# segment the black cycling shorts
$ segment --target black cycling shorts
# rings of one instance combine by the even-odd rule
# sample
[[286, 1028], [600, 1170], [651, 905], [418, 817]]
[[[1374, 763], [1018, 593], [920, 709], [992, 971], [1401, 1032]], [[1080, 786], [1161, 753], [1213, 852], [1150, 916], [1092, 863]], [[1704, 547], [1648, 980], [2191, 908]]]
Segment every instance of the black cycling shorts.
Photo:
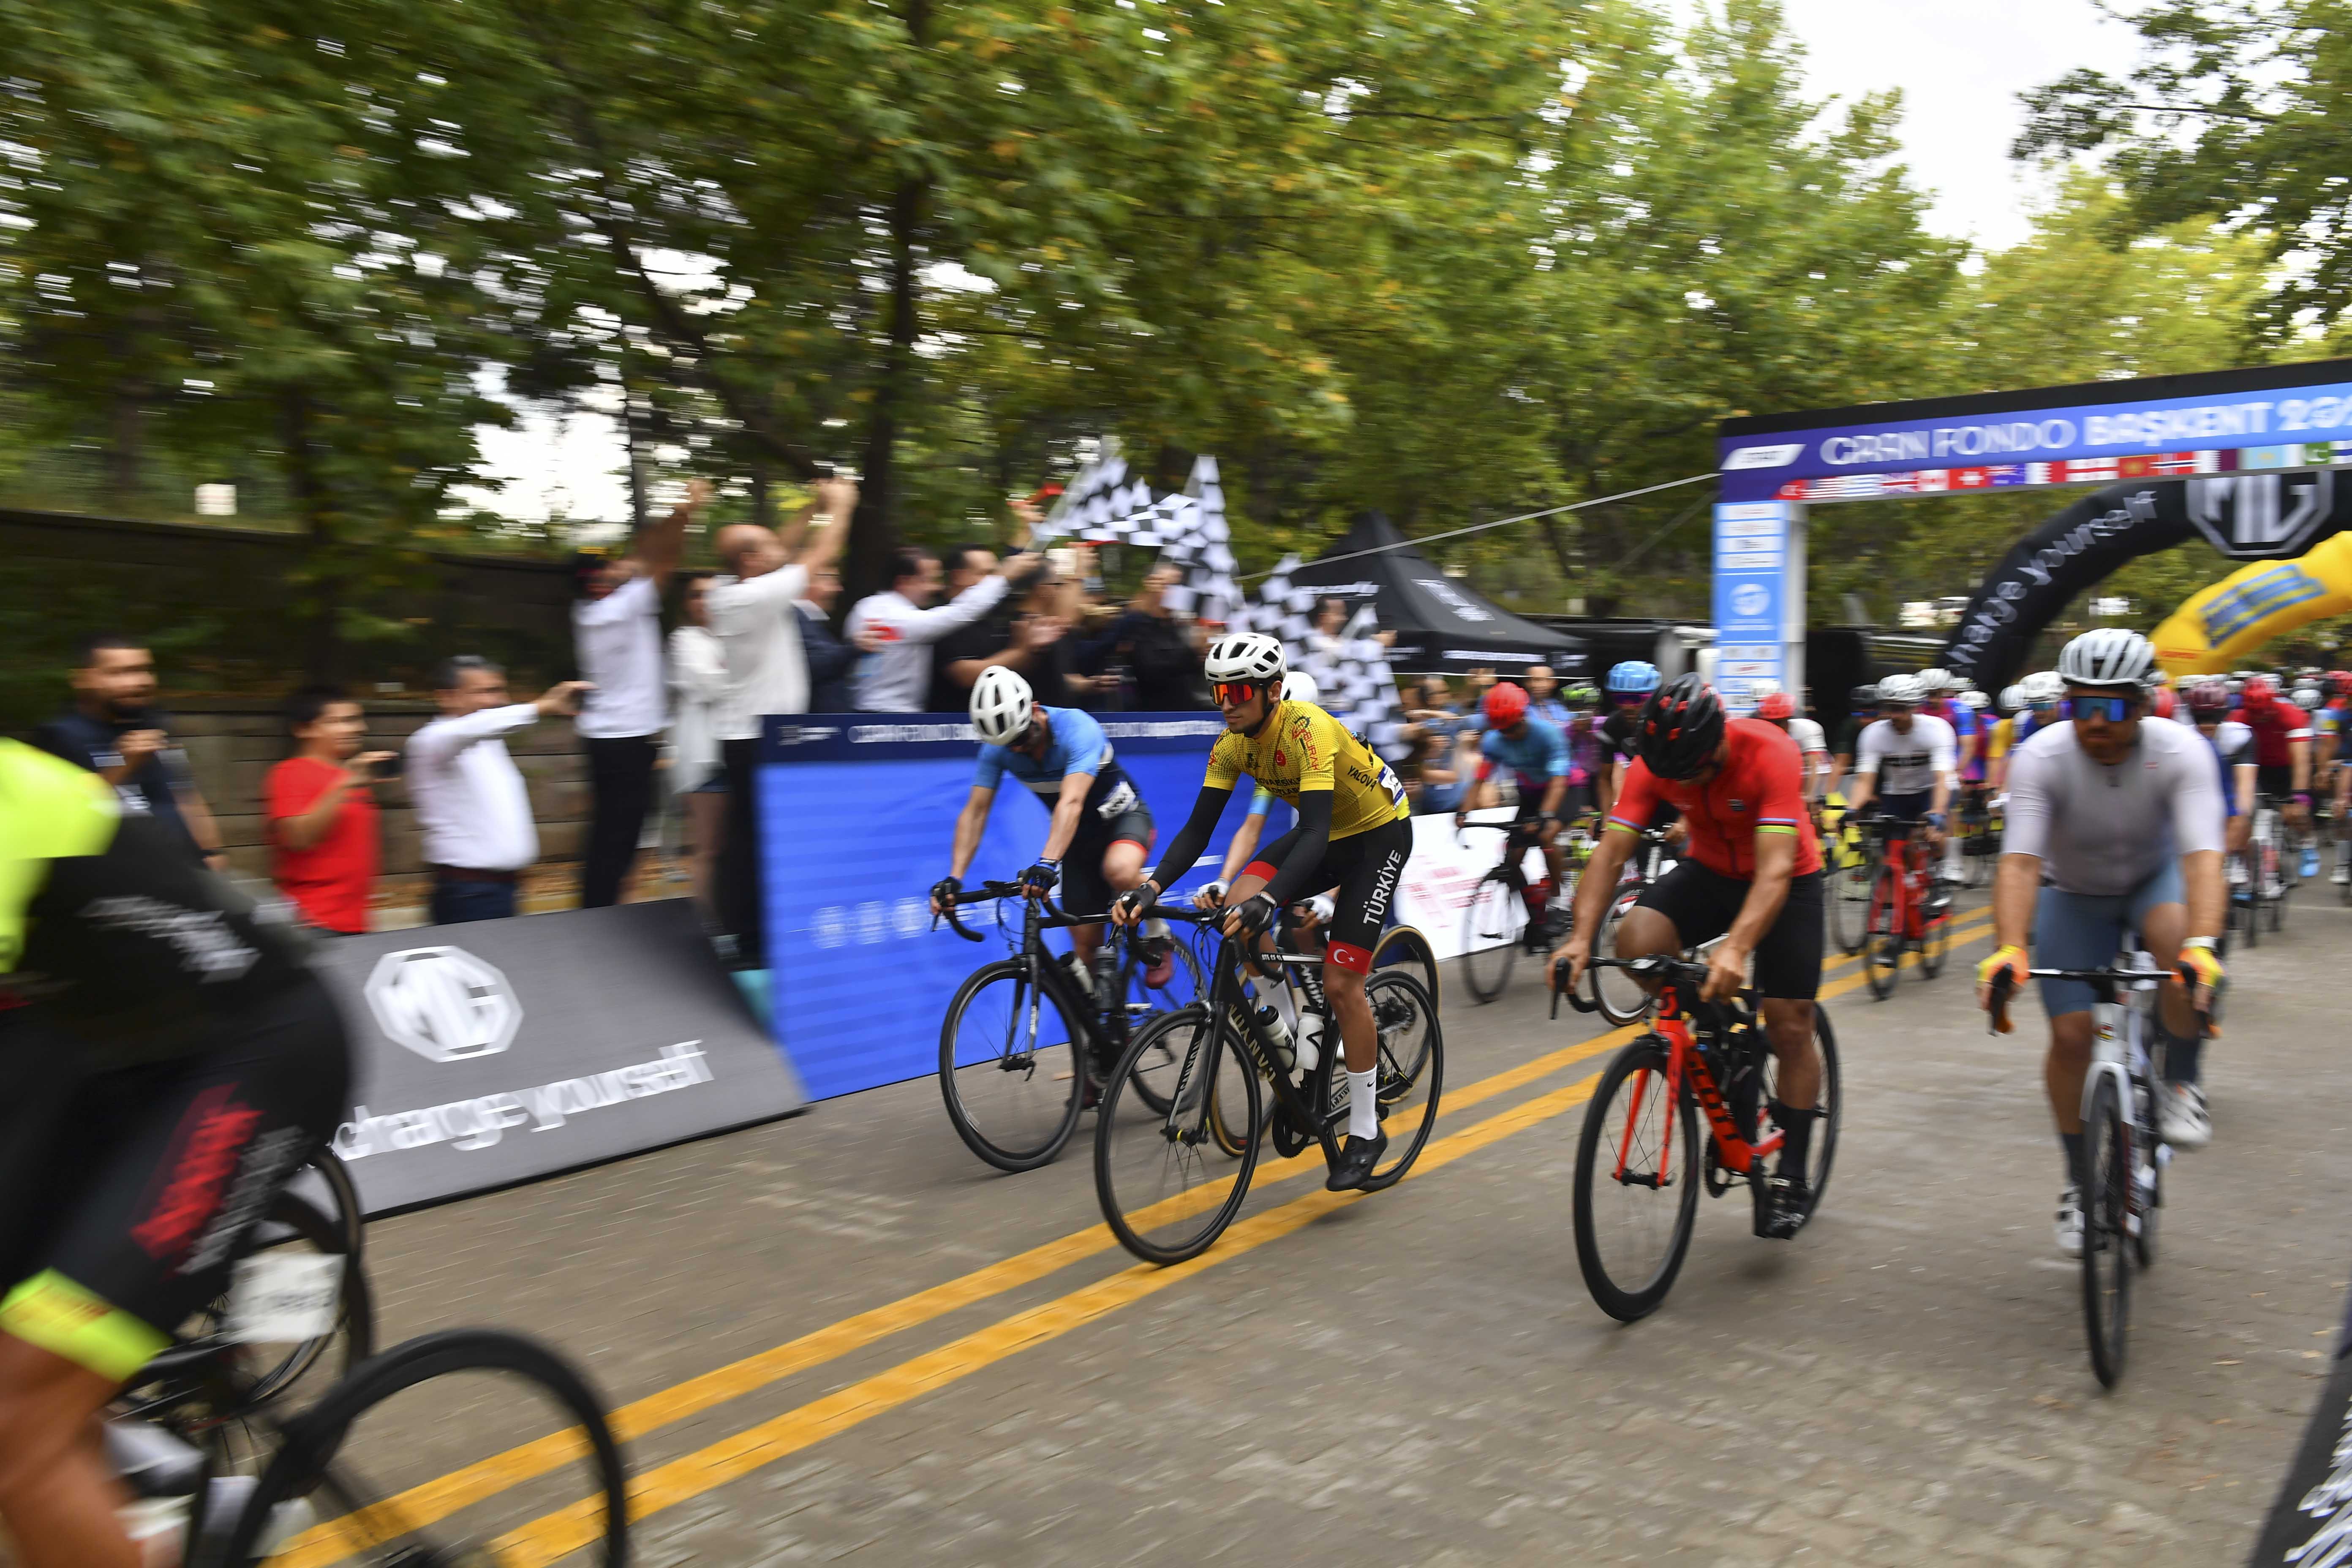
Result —
[[1112, 845], [1123, 840], [1138, 844], [1148, 857], [1156, 837], [1155, 826], [1148, 807], [1139, 802], [1107, 821], [1090, 816], [1083, 822], [1064, 858], [1061, 904], [1065, 912], [1073, 916], [1101, 916], [1107, 913], [1112, 894], [1102, 870], [1102, 859]]
[[291, 1175], [334, 1131], [346, 1108], [351, 1058], [341, 1021], [324, 987], [310, 979], [222, 1024], [221, 1046], [203, 1054], [95, 1074], [80, 1066], [79, 1044], [27, 1009], [0, 1016], [0, 1329], [116, 1381], [127, 1380], [170, 1341], [171, 1331], [225, 1289], [239, 1242]]
[[2292, 763], [2257, 765], [2256, 787], [2258, 797], [2266, 796], [2282, 805], [2292, 802], [2294, 795], [2294, 769]]
[[[1320, 867], [1303, 885], [1302, 897], [1332, 889], [1335, 910], [1328, 931], [1328, 963], [1360, 974], [1369, 973], [1372, 951], [1389, 917], [1403, 864], [1409, 859], [1413, 841], [1410, 820], [1399, 819], [1328, 844]], [[1260, 850], [1243, 874], [1270, 879], [1282, 868], [1306, 830], [1302, 825]]]
[[[1823, 952], [1823, 876], [1818, 871], [1792, 878], [1783, 908], [1755, 949], [1755, 984], [1769, 998], [1812, 1000], [1818, 992]], [[1642, 892], [1636, 906], [1654, 910], [1670, 919], [1684, 947], [1693, 947], [1726, 933], [1738, 917], [1752, 884], [1721, 875], [1691, 859], [1685, 859]]]
[[[1934, 795], [1932, 791], [1876, 796], [1870, 804], [1869, 811], [1874, 815], [1883, 815], [1898, 819], [1906, 827], [1924, 819], [1932, 805]], [[1897, 838], [1907, 838], [1907, 831], [1897, 831], [1889, 836]]]

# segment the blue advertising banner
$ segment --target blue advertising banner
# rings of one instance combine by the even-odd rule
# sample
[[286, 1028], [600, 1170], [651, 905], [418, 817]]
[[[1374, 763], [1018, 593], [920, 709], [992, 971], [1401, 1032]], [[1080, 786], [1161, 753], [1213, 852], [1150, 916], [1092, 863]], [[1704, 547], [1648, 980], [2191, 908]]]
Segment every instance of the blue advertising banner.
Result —
[[[759, 783], [774, 1032], [814, 1100], [936, 1073], [940, 1024], [955, 989], [975, 967], [1008, 953], [984, 905], [966, 912], [966, 924], [992, 934], [987, 945], [967, 943], [944, 928], [932, 931], [927, 889], [947, 871], [955, 820], [969, 795], [979, 747], [966, 721], [949, 715], [772, 716], [766, 721]], [[1101, 715], [1118, 758], [1151, 810], [1163, 844], [1191, 812], [1221, 720], [1215, 713]], [[1049, 814], [1032, 792], [1010, 782], [997, 792], [986, 836], [964, 880], [1007, 879], [1034, 860], [1044, 843]], [[1246, 808], [1246, 795], [1230, 805], [1210, 847], [1179, 888], [1189, 890], [1213, 879]]]
[[1785, 681], [1783, 642], [1788, 570], [1790, 563], [1790, 508], [1782, 502], [1719, 503], [1715, 510], [1714, 539], [1713, 618], [1717, 636], [1716, 681], [1736, 705], [1756, 680]]
[[1727, 421], [1717, 445], [1724, 500], [1827, 500], [2031, 485], [2072, 484], [2352, 463], [2352, 362], [2335, 362], [1917, 402]]

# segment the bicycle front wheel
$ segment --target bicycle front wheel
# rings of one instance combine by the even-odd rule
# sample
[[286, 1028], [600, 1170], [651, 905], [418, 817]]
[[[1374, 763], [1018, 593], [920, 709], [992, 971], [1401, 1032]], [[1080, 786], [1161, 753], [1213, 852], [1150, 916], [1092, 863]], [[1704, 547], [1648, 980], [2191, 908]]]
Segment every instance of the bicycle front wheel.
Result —
[[[1608, 1022], [1620, 1027], [1633, 1023], [1646, 1014], [1652, 999], [1634, 976], [1622, 969], [1589, 968], [1591, 995]], [[1635, 883], [1618, 891], [1604, 917], [1592, 951], [1597, 956], [1615, 953], [1617, 930], [1646, 889], [1646, 885]]]
[[1940, 974], [1948, 954], [1950, 945], [1951, 901], [1948, 896], [1930, 904], [1926, 915], [1920, 950], [1919, 966], [1924, 979], [1933, 980]]
[[1636, 1321], [1661, 1305], [1685, 1260], [1694, 1226], [1701, 1152], [1696, 1111], [1687, 1097], [1669, 1097], [1666, 1085], [1667, 1052], [1664, 1042], [1653, 1034], [1628, 1045], [1605, 1068], [1589, 1106], [1575, 1169], [1573, 1197], [1574, 1229], [1580, 1266], [1589, 1289], [1602, 1310], [1621, 1321]]
[[1523, 898], [1500, 868], [1488, 872], [1476, 885], [1465, 911], [1462, 966], [1465, 982], [1475, 1001], [1484, 1005], [1497, 999], [1506, 986], [1517, 950], [1522, 943], [1528, 919]]
[[[1205, 996], [1199, 961], [1188, 943], [1171, 939], [1168, 975], [1161, 984], [1151, 984], [1150, 967], [1129, 952], [1123, 971], [1125, 1038], [1129, 1040], [1152, 1017], [1171, 1013]], [[1156, 1111], [1167, 1110], [1166, 1086], [1174, 1074], [1176, 1064], [1164, 1051], [1139, 1061], [1133, 1087]]]
[[2084, 1114], [2084, 1179], [2080, 1195], [2084, 1223], [2082, 1274], [2084, 1313], [2093, 1368], [2102, 1384], [2111, 1388], [2121, 1379], [2126, 1355], [2133, 1262], [2129, 1225], [2131, 1184], [2134, 1179], [2132, 1142], [2114, 1074], [2101, 1071]]
[[[1212, 1016], [1205, 1007], [1183, 1010], [1151, 1022], [1138, 1037], [1106, 1086], [1096, 1129], [1095, 1172], [1098, 1200], [1107, 1223], [1124, 1247], [1145, 1261], [1164, 1265], [1185, 1261], [1209, 1247], [1240, 1212], [1262, 1148], [1260, 1084], [1230, 1016]], [[1177, 1062], [1166, 1110], [1153, 1111], [1132, 1089], [1133, 1068], [1141, 1056], [1165, 1047]], [[1223, 1146], [1211, 1126], [1213, 1096], [1237, 1098], [1220, 1110], [1238, 1152]]]
[[1438, 961], [1429, 938], [1413, 926], [1402, 924], [1386, 929], [1373, 949], [1371, 970], [1376, 973], [1387, 967], [1399, 967], [1421, 981], [1433, 1001], [1443, 1004]]
[[1012, 1173], [1034, 1169], [1055, 1159], [1074, 1131], [1084, 1103], [1083, 1025], [1066, 1017], [1053, 990], [1038, 985], [1029, 960], [1013, 957], [986, 965], [969, 975], [951, 1000], [941, 1026], [939, 1073], [945, 1107], [958, 1133], [975, 1154], [996, 1168]]
[[1851, 955], [1860, 952], [1867, 936], [1874, 877], [1873, 868], [1867, 856], [1853, 855], [1834, 871], [1830, 890], [1830, 927], [1832, 936], [1841, 952]]
[[1894, 991], [1905, 943], [1895, 907], [1898, 891], [1895, 879], [1900, 873], [1890, 866], [1882, 868], [1874, 887], [1864, 958], [1867, 984], [1874, 999], [1884, 1000]]
[[[1390, 1145], [1360, 1190], [1380, 1191], [1402, 1180], [1413, 1164], [1434, 1128], [1444, 1078], [1444, 1047], [1436, 1005], [1427, 989], [1410, 973], [1400, 969], [1373, 974], [1365, 985], [1378, 1036], [1377, 1084], [1378, 1113]], [[1345, 1079], [1334, 1073], [1335, 1081], [1344, 1086]]]

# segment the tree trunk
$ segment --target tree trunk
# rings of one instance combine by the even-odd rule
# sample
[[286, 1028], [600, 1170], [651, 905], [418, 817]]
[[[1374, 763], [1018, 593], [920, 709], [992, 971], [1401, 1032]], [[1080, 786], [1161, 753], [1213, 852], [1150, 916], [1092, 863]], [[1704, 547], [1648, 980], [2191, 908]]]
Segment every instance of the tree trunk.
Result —
[[[849, 604], [888, 584], [888, 560], [896, 543], [895, 450], [898, 418], [908, 379], [914, 373], [919, 234], [929, 182], [912, 174], [903, 176], [889, 205], [889, 335], [867, 426], [858, 511], [844, 563], [844, 602]], [[927, 44], [929, 0], [909, 0], [905, 19], [911, 42], [919, 49]]]
[[312, 437], [314, 411], [306, 388], [289, 387], [281, 395], [280, 420], [289, 495], [305, 536], [304, 563], [313, 600], [305, 642], [305, 675], [312, 682], [331, 682], [337, 678], [340, 655], [339, 616], [344, 584], [330, 497], [320, 474]]

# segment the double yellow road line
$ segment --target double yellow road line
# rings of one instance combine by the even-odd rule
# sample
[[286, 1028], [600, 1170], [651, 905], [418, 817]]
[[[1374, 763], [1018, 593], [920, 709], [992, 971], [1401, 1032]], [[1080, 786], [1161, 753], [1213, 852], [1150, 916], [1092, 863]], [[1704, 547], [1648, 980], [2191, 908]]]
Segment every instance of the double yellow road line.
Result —
[[[1005, 1319], [635, 1476], [630, 1489], [632, 1518], [641, 1519], [693, 1499], [1304, 1227], [1366, 1195], [1317, 1191], [1236, 1223], [1209, 1253], [1168, 1268], [1139, 1264]], [[1107, 1226], [1095, 1225], [625, 1405], [612, 1416], [615, 1436], [626, 1442], [934, 1320], [1035, 1281], [1117, 1246]], [[416, 1529], [574, 1460], [585, 1451], [577, 1433], [567, 1431], [519, 1446], [404, 1492], [380, 1506], [383, 1516]], [[1406, 1180], [1416, 1180], [1586, 1102], [1595, 1081], [1587, 1076], [1430, 1142]], [[499, 1563], [536, 1568], [593, 1543], [603, 1530], [602, 1500], [590, 1499], [534, 1520], [495, 1542]], [[1445, 1094], [1441, 1110], [1465, 1110], [1618, 1047], [1637, 1036], [1639, 1026], [1623, 1027], [1537, 1058]], [[359, 1549], [352, 1519], [316, 1526], [276, 1561], [287, 1568], [328, 1568]], [[1324, 1169], [1319, 1150], [1261, 1164], [1256, 1182], [1279, 1182]], [[1196, 1209], [1222, 1201], [1224, 1187], [1212, 1184], [1154, 1207]], [[1989, 910], [1955, 921], [1952, 945], [1982, 933]], [[1822, 987], [1823, 1001], [1851, 992], [1865, 982], [1857, 972]], [[1850, 967], [1857, 961], [1841, 958], [1825, 973]]]

